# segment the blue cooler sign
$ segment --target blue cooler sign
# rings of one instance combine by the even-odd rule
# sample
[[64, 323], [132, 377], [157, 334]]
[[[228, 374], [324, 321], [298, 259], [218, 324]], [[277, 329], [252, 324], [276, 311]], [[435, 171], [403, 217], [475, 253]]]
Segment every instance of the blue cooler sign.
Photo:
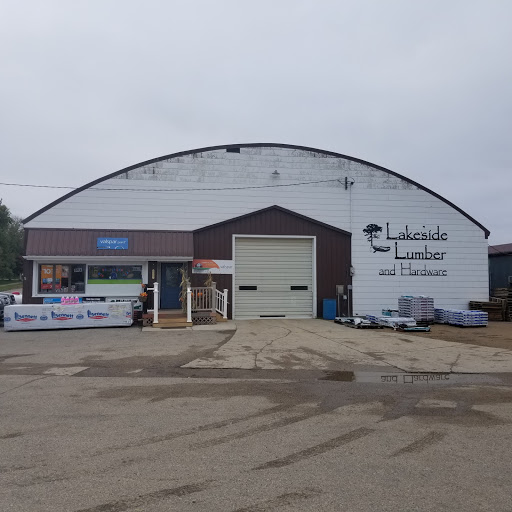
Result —
[[128, 250], [128, 238], [117, 238], [103, 237], [101, 238], [97, 238], [97, 249], [123, 250]]

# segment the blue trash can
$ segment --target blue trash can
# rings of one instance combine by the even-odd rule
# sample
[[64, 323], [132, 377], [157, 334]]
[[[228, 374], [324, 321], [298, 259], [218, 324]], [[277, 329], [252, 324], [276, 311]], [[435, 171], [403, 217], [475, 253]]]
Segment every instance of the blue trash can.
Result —
[[323, 299], [323, 319], [330, 320], [334, 320], [336, 316], [336, 299]]

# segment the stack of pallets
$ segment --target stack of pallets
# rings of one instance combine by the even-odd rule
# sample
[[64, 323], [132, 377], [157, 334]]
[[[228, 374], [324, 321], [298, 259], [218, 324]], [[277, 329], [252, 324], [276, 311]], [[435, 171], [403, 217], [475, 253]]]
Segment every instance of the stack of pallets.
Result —
[[493, 297], [506, 301], [505, 316], [505, 321], [512, 321], [512, 286], [507, 288], [495, 288], [493, 291]]
[[488, 313], [488, 319], [491, 321], [501, 321], [505, 320], [507, 305], [505, 300], [500, 299], [496, 299], [492, 297], [489, 301], [469, 301], [469, 309], [476, 311], [483, 311]]

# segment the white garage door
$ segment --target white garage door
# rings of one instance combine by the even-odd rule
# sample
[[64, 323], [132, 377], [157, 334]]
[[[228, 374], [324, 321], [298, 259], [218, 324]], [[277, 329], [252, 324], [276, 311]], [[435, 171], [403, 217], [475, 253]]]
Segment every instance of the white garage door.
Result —
[[279, 238], [251, 238], [235, 237], [235, 284], [234, 288], [235, 318], [240, 319], [275, 317], [313, 317], [313, 239]]

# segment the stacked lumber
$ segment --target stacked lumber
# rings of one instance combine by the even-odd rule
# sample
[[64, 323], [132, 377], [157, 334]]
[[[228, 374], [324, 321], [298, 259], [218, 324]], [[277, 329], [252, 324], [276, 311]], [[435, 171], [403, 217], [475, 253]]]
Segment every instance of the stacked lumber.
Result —
[[493, 297], [506, 301], [505, 318], [506, 321], [512, 321], [512, 286], [507, 288], [495, 288], [493, 291]]
[[492, 300], [492, 297], [490, 301], [469, 301], [469, 309], [472, 310], [487, 312], [489, 321], [501, 321], [505, 320], [506, 304], [502, 299], [498, 299]]

